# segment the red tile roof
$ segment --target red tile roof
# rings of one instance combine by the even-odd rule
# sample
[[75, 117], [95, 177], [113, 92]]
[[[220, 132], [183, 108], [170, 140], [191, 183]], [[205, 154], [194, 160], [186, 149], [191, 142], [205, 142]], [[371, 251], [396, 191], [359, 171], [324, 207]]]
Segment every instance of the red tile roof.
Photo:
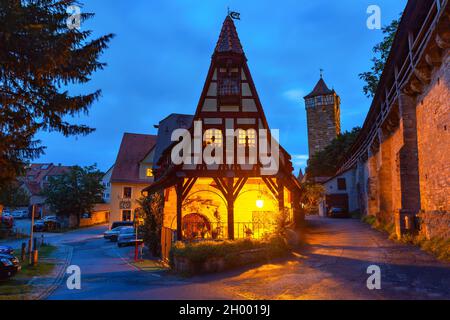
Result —
[[30, 182], [25, 182], [24, 184], [26, 188], [31, 194], [32, 195], [38, 195], [40, 194], [42, 190], [39, 184], [38, 183]]
[[46, 177], [50, 177], [57, 176], [61, 175], [69, 171], [72, 167], [68, 166], [55, 165], [52, 163], [35, 163], [30, 165], [27, 169], [24, 177], [18, 179], [23, 182], [28, 190], [33, 195], [38, 195], [41, 191], [47, 182]]
[[230, 16], [227, 16], [223, 24], [222, 29], [214, 52], [221, 53], [227, 53], [231, 52], [234, 53], [243, 54], [243, 49], [235, 26], [233, 20]]
[[157, 136], [153, 135], [135, 134], [125, 133], [123, 137], [118, 155], [112, 173], [111, 182], [124, 182], [135, 183], [148, 182], [148, 181], [140, 179], [139, 174], [139, 165], [142, 160], [151, 150], [155, 145], [157, 140]]
[[307, 98], [311, 98], [316, 96], [332, 94], [333, 92], [334, 94], [334, 90], [330, 90], [327, 86], [323, 78], [320, 78], [320, 79], [316, 85], [311, 93], [304, 97]]

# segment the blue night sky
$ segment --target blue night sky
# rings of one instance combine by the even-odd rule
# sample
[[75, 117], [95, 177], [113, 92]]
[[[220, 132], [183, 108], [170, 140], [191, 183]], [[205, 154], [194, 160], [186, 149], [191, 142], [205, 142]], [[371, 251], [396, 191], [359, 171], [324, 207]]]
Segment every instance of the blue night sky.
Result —
[[97, 0], [86, 2], [83, 12], [94, 12], [96, 16], [82, 25], [82, 29], [92, 29], [97, 36], [111, 32], [117, 34], [100, 60], [109, 64], [106, 69], [95, 74], [89, 84], [71, 88], [73, 93], [90, 92], [96, 89], [102, 89], [102, 98], [92, 106], [89, 116], [84, 115], [69, 121], [86, 124], [98, 130], [89, 136], [65, 138], [58, 133], [42, 133], [37, 136], [47, 148], [46, 154], [34, 162], [51, 162], [66, 165], [88, 165], [96, 163], [101, 170], [106, 170], [114, 163], [123, 132], [157, 134], [153, 126], [170, 113], [194, 113], [201, 93], [215, 45], [228, 7], [241, 13], [241, 20], [235, 23], [262, 103], [270, 126], [280, 130], [281, 143], [292, 156], [296, 168], [305, 167], [308, 149], [305, 106], [303, 96], [309, 93], [319, 79], [319, 69], [324, 68], [324, 78], [329, 87], [333, 87], [341, 97], [341, 120], [343, 131], [362, 124], [371, 102], [362, 93], [363, 82], [358, 78], [358, 74], [370, 68], [371, 48], [382, 39], [381, 30], [369, 30], [366, 26], [367, 15], [366, 10], [369, 5], [376, 4], [381, 8], [383, 26], [398, 17], [406, 4], [406, 0], [370, 0], [318, 0], [312, 1], [286, 0], [276, 1], [248, 0], [244, 1], [164, 0], [144, 0], [122, 1]]

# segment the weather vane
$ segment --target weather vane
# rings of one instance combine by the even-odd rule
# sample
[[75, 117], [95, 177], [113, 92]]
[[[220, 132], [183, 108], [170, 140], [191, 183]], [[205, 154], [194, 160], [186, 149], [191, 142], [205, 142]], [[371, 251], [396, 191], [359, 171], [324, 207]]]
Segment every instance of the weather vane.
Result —
[[229, 6], [228, 8], [228, 17], [229, 15], [232, 19], [239, 20], [240, 20], [240, 13], [234, 11], [230, 11]]
[[323, 78], [323, 75], [324, 69], [321, 68], [320, 71], [320, 77]]

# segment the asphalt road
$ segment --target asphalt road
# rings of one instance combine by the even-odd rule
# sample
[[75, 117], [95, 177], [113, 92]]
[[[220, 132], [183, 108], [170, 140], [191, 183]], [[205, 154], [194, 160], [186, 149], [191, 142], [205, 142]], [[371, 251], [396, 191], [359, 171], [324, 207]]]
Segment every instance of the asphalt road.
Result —
[[[288, 258], [261, 265], [248, 267], [226, 273], [186, 279], [159, 273], [145, 272], [137, 270], [121, 257], [129, 255], [132, 248], [124, 248], [118, 249], [115, 245], [100, 238], [104, 226], [77, 231], [61, 237], [57, 241], [73, 247], [72, 265], [78, 265], [81, 269], [81, 290], [68, 290], [65, 281], [48, 299], [188, 299], [192, 300], [213, 299], [417, 299], [450, 299], [450, 265], [438, 262], [434, 258], [414, 247], [395, 243], [386, 239], [386, 236], [355, 220], [333, 220], [313, 218], [309, 220], [308, 244]], [[368, 290], [366, 283], [368, 277], [367, 268], [372, 265], [380, 266], [381, 273], [381, 290]]]

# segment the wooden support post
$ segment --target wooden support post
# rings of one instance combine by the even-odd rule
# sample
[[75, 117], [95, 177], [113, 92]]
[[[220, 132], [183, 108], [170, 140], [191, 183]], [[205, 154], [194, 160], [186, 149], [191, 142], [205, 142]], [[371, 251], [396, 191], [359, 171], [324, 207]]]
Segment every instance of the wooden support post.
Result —
[[279, 212], [281, 213], [283, 212], [285, 207], [284, 200], [284, 185], [282, 181], [282, 179], [277, 179], [277, 192], [278, 198]]
[[228, 219], [227, 217], [228, 225], [228, 237], [230, 240], [234, 240], [234, 203], [235, 199], [233, 195], [234, 191], [234, 178], [228, 178], [227, 181], [227, 207]]
[[181, 241], [183, 240], [182, 227], [182, 206], [183, 198], [182, 200], [183, 186], [183, 180], [179, 180], [176, 185], [177, 205], [177, 211], [176, 215], [177, 221], [177, 241]]

